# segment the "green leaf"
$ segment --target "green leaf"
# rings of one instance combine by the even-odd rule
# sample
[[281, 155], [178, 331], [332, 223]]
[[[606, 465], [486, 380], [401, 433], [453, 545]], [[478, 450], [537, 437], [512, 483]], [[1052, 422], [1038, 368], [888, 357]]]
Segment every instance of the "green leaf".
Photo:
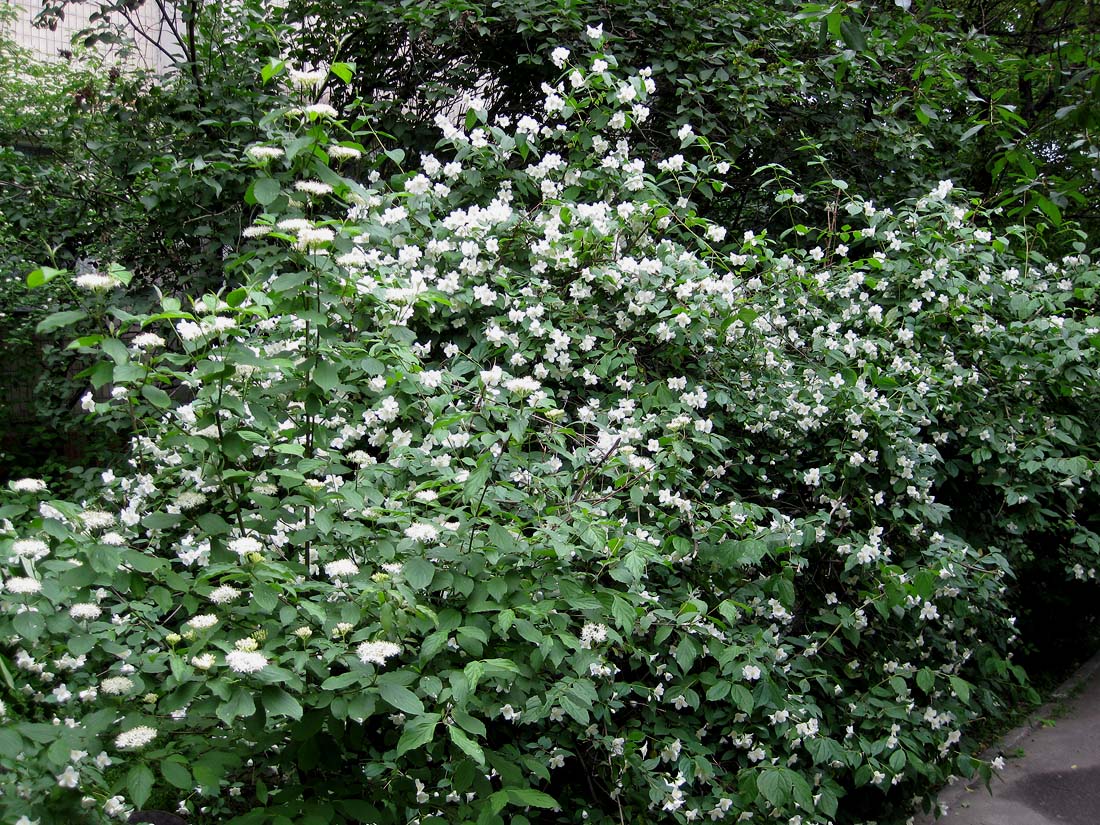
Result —
[[840, 25], [841, 36], [843, 41], [848, 48], [861, 52], [866, 50], [866, 42], [860, 25], [851, 21], [846, 20]]
[[238, 686], [228, 701], [222, 703], [216, 710], [216, 714], [226, 725], [230, 725], [235, 718], [241, 717], [246, 718], [251, 716], [256, 710], [255, 702], [251, 691], [242, 686]]
[[9, 727], [7, 728], [0, 728], [0, 753], [9, 754], [17, 754], [23, 751], [23, 741], [19, 734], [13, 729]]
[[391, 683], [385, 683], [378, 686], [381, 697], [390, 705], [408, 714], [418, 716], [424, 714], [425, 710], [422, 702], [413, 692], [402, 686]]
[[12, 620], [12, 625], [17, 634], [24, 639], [31, 641], [36, 641], [41, 635], [44, 628], [44, 620], [42, 616], [39, 612], [27, 612], [16, 614]]
[[157, 387], [147, 384], [142, 386], [141, 393], [153, 406], [162, 409], [166, 409], [172, 406], [172, 401], [169, 395], [163, 390]]
[[919, 688], [927, 693], [931, 691], [935, 682], [935, 676], [932, 670], [928, 668], [922, 668], [916, 675], [916, 681]]
[[730, 698], [734, 705], [741, 711], [745, 713], [751, 713], [754, 706], [754, 701], [752, 693], [743, 685], [732, 685], [730, 689]]
[[236, 308], [240, 306], [248, 296], [248, 289], [244, 287], [240, 287], [233, 290], [226, 295], [225, 301], [228, 306]]
[[179, 789], [187, 791], [191, 791], [195, 784], [190, 772], [182, 760], [178, 758], [174, 757], [163, 760], [160, 764], [160, 769], [163, 776], [170, 784]]
[[52, 280], [59, 275], [66, 273], [66, 270], [56, 269], [44, 266], [30, 272], [26, 278], [26, 285], [30, 288], [36, 288], [45, 284]]
[[36, 329], [37, 333], [42, 334], [66, 327], [87, 317], [87, 313], [81, 310], [70, 310], [52, 313], [37, 324]]
[[117, 364], [124, 364], [128, 359], [128, 352], [124, 343], [120, 340], [116, 338], [106, 338], [100, 344], [101, 350]]
[[267, 685], [263, 690], [261, 695], [263, 704], [268, 716], [285, 716], [297, 720], [302, 719], [303, 709], [298, 700], [281, 688], [274, 685]]
[[418, 590], [426, 588], [431, 584], [435, 574], [435, 566], [427, 560], [419, 557], [414, 557], [407, 560], [402, 566], [402, 574], [411, 587]]
[[401, 166], [405, 158], [405, 151], [400, 148], [385, 150], [384, 155], [397, 165]]
[[949, 681], [954, 692], [963, 703], [969, 703], [970, 693], [970, 687], [969, 683], [956, 676], [949, 676]]
[[499, 792], [493, 794], [493, 798], [499, 793], [505, 794], [507, 802], [516, 806], [552, 809], [559, 807], [558, 802], [551, 796], [543, 792], [528, 788], [507, 788]]
[[332, 63], [330, 69], [331, 73], [336, 76], [345, 83], [351, 83], [354, 73], [354, 64], [343, 62]]
[[1040, 210], [1044, 213], [1054, 226], [1060, 226], [1062, 223], [1062, 216], [1060, 210], [1056, 204], [1049, 199], [1040, 195], [1036, 195], [1034, 201]]
[[417, 749], [430, 742], [434, 738], [436, 728], [441, 719], [440, 714], [432, 713], [416, 717], [406, 722], [402, 730], [402, 734], [397, 745], [397, 755], [399, 756], [409, 751]]
[[757, 789], [764, 798], [776, 808], [781, 808], [790, 800], [793, 784], [788, 770], [779, 768], [773, 768], [762, 771], [757, 778]]
[[127, 286], [132, 282], [133, 275], [129, 270], [117, 263], [111, 263], [108, 267], [108, 273], [111, 278]]
[[265, 85], [274, 77], [282, 73], [286, 64], [284, 60], [279, 60], [275, 58], [271, 58], [268, 63], [261, 70], [261, 75], [262, 81]]
[[319, 361], [315, 366], [312, 377], [313, 382], [319, 387], [327, 392], [332, 391], [339, 382], [339, 371], [335, 364], [324, 361]]
[[148, 799], [154, 784], [155, 778], [151, 770], [145, 764], [138, 764], [131, 768], [126, 779], [126, 786], [129, 793], [130, 799], [136, 808], [141, 809]]
[[260, 204], [267, 207], [279, 197], [281, 190], [279, 183], [275, 179], [268, 177], [257, 179], [252, 190], [253, 195]]
[[482, 767], [487, 765], [484, 752], [481, 746], [468, 737], [462, 730], [453, 725], [448, 727], [448, 732], [453, 743]]

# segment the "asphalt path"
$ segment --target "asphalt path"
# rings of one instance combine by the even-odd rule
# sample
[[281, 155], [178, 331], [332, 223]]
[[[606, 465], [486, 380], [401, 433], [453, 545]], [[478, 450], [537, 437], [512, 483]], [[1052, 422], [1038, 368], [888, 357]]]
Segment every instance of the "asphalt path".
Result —
[[1005, 767], [993, 780], [989, 791], [980, 781], [947, 786], [937, 799], [947, 812], [938, 819], [930, 817], [917, 818], [917, 825], [1040, 825], [1100, 825], [1100, 656], [1099, 652], [1076, 672], [1052, 697], [1051, 701], [1029, 717], [1028, 722], [1010, 733], [994, 748], [984, 754], [984, 759], [1004, 755]]

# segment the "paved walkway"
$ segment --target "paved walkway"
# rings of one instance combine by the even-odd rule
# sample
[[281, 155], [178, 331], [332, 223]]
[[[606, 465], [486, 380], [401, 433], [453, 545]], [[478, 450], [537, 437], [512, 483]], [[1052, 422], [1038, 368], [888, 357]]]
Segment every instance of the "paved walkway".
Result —
[[1100, 652], [1078, 670], [1024, 726], [1009, 733], [986, 758], [1004, 754], [1007, 766], [991, 784], [992, 796], [979, 781], [969, 784], [959, 783], [940, 792], [939, 801], [948, 807], [946, 815], [937, 820], [928, 817], [918, 820], [918, 825], [1046, 825], [1100, 825], [1100, 657]]

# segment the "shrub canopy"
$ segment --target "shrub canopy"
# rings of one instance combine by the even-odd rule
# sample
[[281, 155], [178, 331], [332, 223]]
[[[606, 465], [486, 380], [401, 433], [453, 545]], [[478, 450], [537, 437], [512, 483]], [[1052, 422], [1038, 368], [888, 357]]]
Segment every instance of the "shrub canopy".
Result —
[[367, 122], [342, 122], [314, 90], [332, 77], [272, 63], [264, 74], [292, 90], [258, 125], [265, 136], [234, 162], [251, 177], [245, 201], [255, 216], [227, 269], [236, 286], [186, 299], [167, 294], [148, 312], [125, 296], [132, 275], [120, 265], [81, 275], [41, 267], [30, 285], [71, 283], [81, 302], [44, 319], [42, 330], [75, 330], [72, 346], [93, 360], [84, 410], [129, 429], [133, 447], [76, 500], [61, 499], [35, 478], [13, 481], [0, 509], [6, 729], [1, 732], [5, 819], [104, 821], [141, 806], [180, 807], [196, 822], [538, 823], [774, 819], [820, 825], [904, 816], [949, 774], [979, 772], [968, 723], [1002, 714], [1026, 678], [1008, 656], [1015, 632], [1004, 594], [1014, 566], [1038, 537], [1063, 532], [1059, 563], [1095, 579], [1095, 391], [1100, 322], [1093, 309], [1098, 271], [1085, 249], [1048, 259], [1026, 227], [998, 228], [981, 204], [945, 180], [915, 199], [879, 207], [834, 175], [797, 188], [780, 168], [762, 171], [759, 186], [783, 210], [815, 198], [831, 204], [819, 224], [776, 238], [764, 228], [729, 227], [700, 216], [701, 192], [721, 195], [729, 168], [720, 149], [688, 124], [675, 130], [676, 152], [656, 160], [635, 141], [656, 86], [649, 71], [620, 67], [595, 28], [591, 50], [553, 53], [559, 79], [547, 88], [537, 117], [493, 118], [473, 99], [461, 123], [438, 119], [444, 139], [432, 154], [397, 150]]

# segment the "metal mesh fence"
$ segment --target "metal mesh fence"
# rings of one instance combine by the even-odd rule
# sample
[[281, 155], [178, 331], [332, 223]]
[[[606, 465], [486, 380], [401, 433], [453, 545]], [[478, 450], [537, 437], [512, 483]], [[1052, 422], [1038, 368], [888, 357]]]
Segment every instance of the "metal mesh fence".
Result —
[[[91, 16], [97, 12], [98, 6], [93, 2], [72, 4], [66, 7], [64, 19], [58, 21], [56, 29], [34, 26], [33, 21], [42, 9], [42, 3], [31, 0], [10, 3], [18, 12], [10, 29], [17, 43], [33, 52], [37, 58], [49, 60], [63, 59], [65, 53], [73, 50], [73, 38], [91, 25]], [[174, 40], [157, 4], [150, 3], [142, 5], [131, 14], [131, 19], [140, 26], [144, 36], [134, 36], [134, 51], [126, 57], [126, 62], [149, 69], [164, 71], [172, 64], [168, 55], [177, 51]]]

